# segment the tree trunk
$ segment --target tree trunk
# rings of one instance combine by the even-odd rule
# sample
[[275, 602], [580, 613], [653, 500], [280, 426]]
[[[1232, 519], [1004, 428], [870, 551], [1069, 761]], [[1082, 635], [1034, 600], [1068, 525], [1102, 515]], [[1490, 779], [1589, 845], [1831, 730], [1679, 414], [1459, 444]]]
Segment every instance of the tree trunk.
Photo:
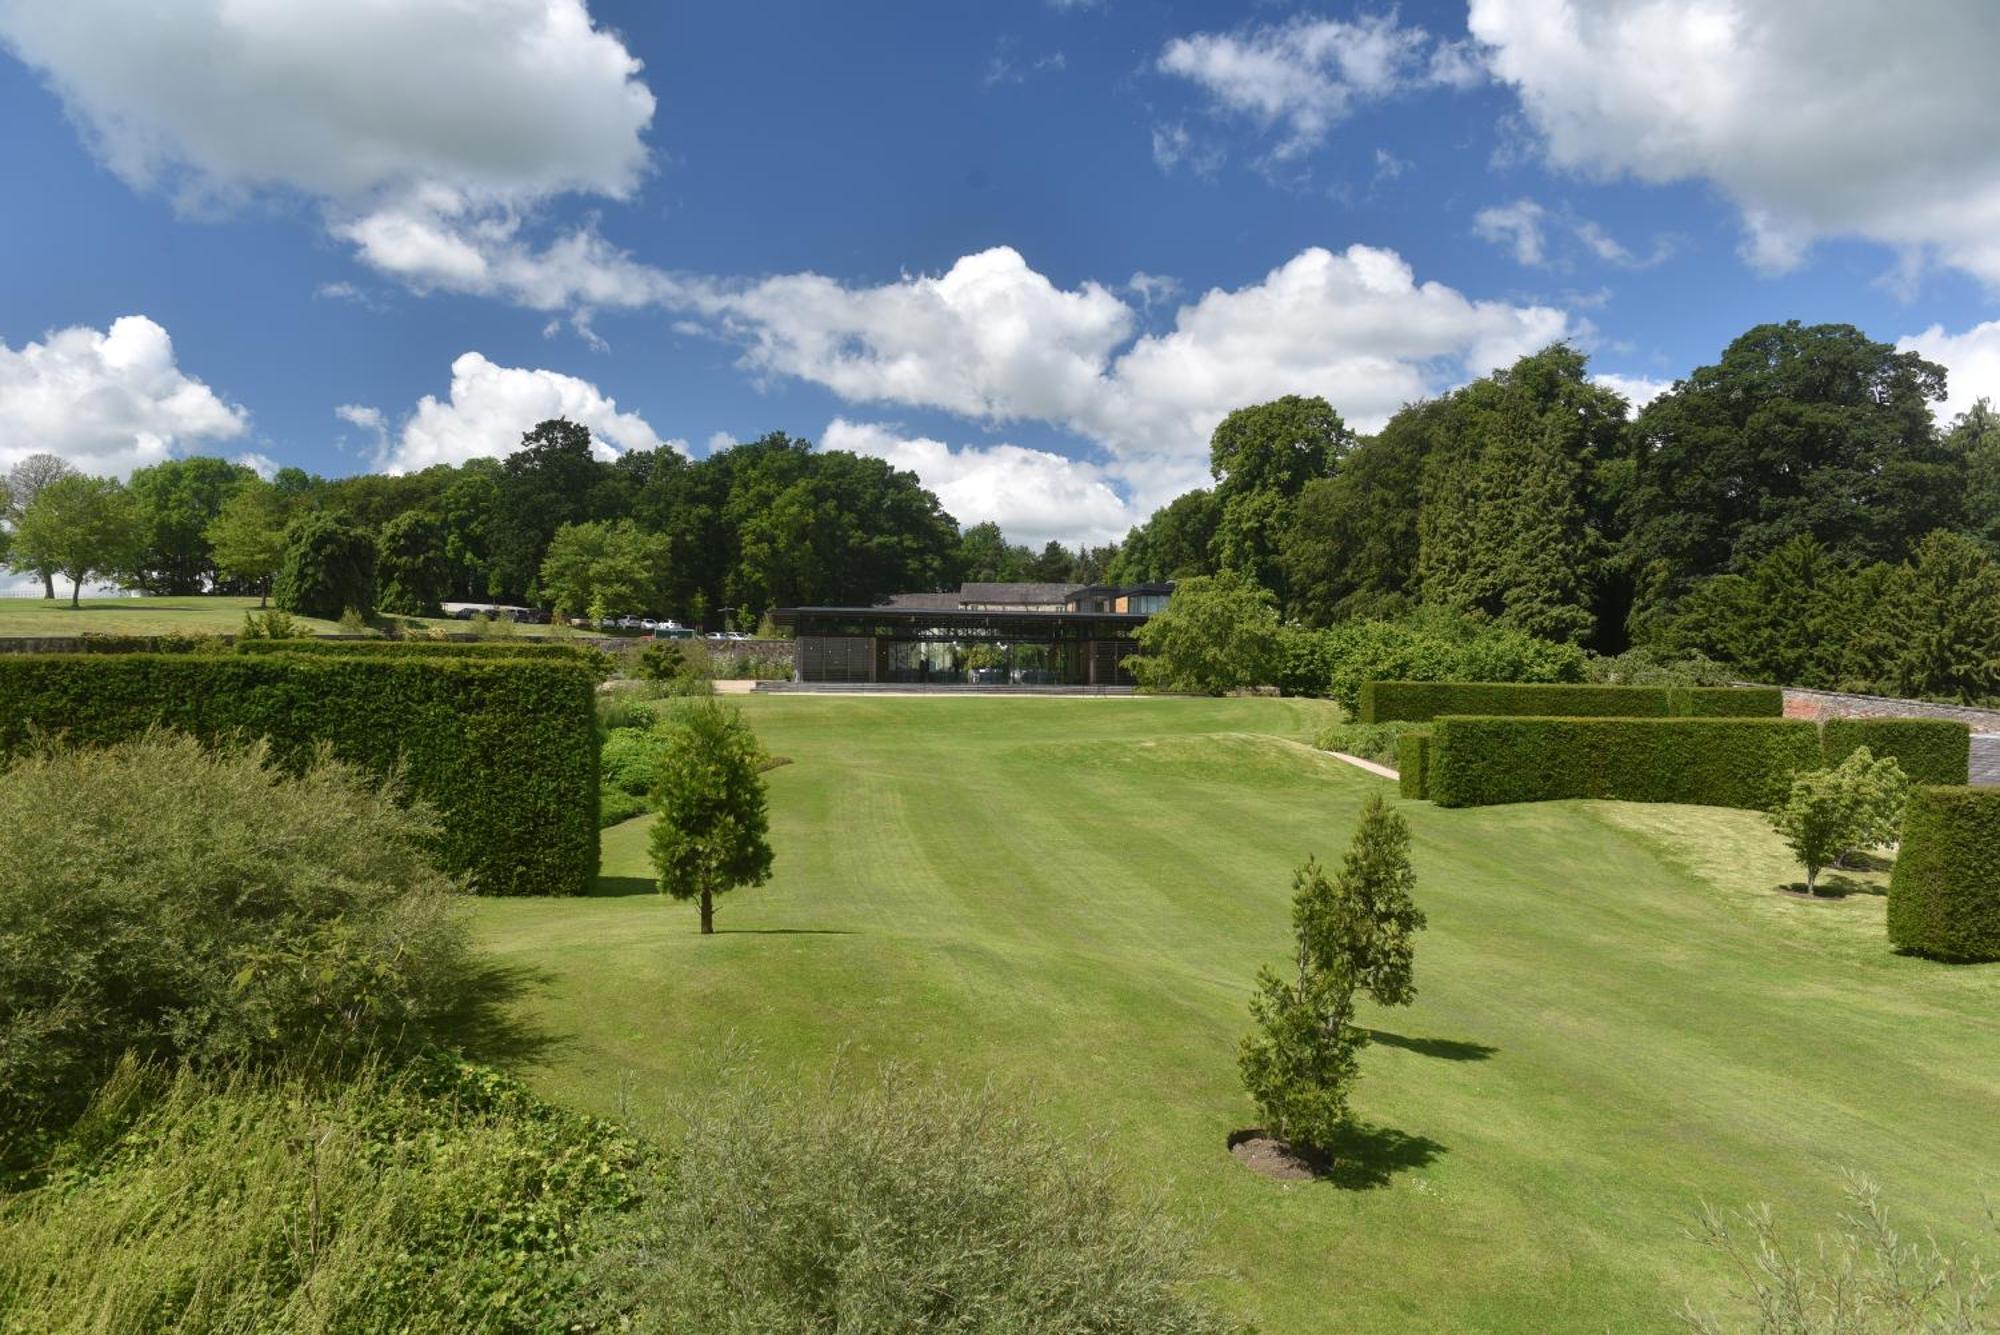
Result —
[[700, 916], [700, 928], [701, 934], [713, 934], [713, 904], [711, 892], [704, 888], [700, 894], [699, 902]]
[[80, 608], [80, 592], [81, 576], [73, 577], [72, 596], [72, 608]]
[[44, 599], [53, 600], [56, 596], [53, 580], [54, 575], [52, 570], [44, 569], [41, 574], [45, 589]]
[[260, 583], [260, 610], [267, 607], [271, 581], [267, 575]]
[[1809, 896], [1816, 896], [1817, 892], [1816, 887], [1818, 868], [1809, 865], [1806, 869], [1807, 874], [1806, 887]]

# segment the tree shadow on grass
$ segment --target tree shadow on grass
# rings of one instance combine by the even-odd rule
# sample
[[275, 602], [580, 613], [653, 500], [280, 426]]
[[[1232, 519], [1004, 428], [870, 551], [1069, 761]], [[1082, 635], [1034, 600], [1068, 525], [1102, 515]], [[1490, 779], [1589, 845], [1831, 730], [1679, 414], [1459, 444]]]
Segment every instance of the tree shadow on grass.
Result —
[[845, 929], [771, 928], [740, 928], [716, 927], [714, 935], [741, 934], [770, 935], [853, 935], [858, 933]]
[[1424, 1056], [1453, 1061], [1484, 1061], [1499, 1051], [1496, 1047], [1473, 1041], [1428, 1037], [1416, 1038], [1378, 1030], [1367, 1030], [1371, 1043], [1408, 1051]]
[[480, 960], [470, 966], [461, 1002], [440, 1019], [439, 1036], [447, 1045], [459, 1049], [469, 1058], [499, 1066], [540, 1062], [556, 1051], [560, 1041], [540, 1025], [520, 1015], [517, 1004], [532, 990], [548, 985], [553, 976], [546, 971], [519, 964]]
[[1804, 882], [1792, 882], [1776, 887], [1780, 892], [1792, 898], [1814, 901], [1834, 901], [1857, 895], [1884, 897], [1887, 893], [1887, 885], [1860, 881], [1835, 873], [1828, 873], [1820, 877], [1814, 892], [1809, 893]]
[[1347, 1190], [1369, 1190], [1387, 1186], [1396, 1173], [1427, 1166], [1447, 1151], [1444, 1145], [1428, 1137], [1409, 1134], [1393, 1128], [1357, 1122], [1344, 1133], [1328, 1164], [1322, 1168], [1322, 1179]]

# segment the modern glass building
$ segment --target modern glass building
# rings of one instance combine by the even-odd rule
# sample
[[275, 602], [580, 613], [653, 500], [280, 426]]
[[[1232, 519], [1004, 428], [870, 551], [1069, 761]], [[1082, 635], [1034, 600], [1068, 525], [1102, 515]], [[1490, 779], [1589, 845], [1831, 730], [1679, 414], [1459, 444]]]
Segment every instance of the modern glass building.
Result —
[[1111, 587], [1064, 584], [967, 583], [955, 593], [904, 594], [872, 607], [802, 607], [773, 609], [773, 620], [794, 636], [794, 680], [808, 682], [973, 686], [1131, 686], [1134, 681], [1123, 660], [1137, 651], [1134, 635], [1152, 613], [1164, 609], [1171, 584]]

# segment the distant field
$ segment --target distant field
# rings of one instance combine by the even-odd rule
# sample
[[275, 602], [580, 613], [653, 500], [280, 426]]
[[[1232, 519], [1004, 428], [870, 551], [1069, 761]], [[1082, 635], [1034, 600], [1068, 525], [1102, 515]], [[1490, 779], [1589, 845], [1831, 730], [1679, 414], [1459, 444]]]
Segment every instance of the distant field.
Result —
[[[233, 633], [241, 630], [245, 612], [258, 609], [258, 598], [217, 596], [125, 598], [83, 598], [81, 608], [71, 609], [66, 591], [53, 601], [20, 597], [0, 598], [0, 636], [58, 636], [91, 633], [128, 634], [202, 633]], [[336, 630], [336, 623], [312, 618], [298, 618], [315, 632]], [[454, 624], [440, 621], [430, 624]]]
[[1714, 1294], [1724, 1275], [1683, 1233], [1698, 1202], [1768, 1201], [1805, 1236], [1833, 1225], [1842, 1167], [1875, 1174], [1908, 1235], [1969, 1236], [2000, 1187], [2000, 967], [1950, 968], [1890, 955], [1882, 933], [1881, 872], [1838, 878], [1848, 897], [1805, 902], [1774, 889], [1800, 875], [1753, 812], [1573, 802], [1450, 811], [1407, 803], [1428, 931], [1419, 941], [1417, 1006], [1362, 1016], [1381, 1036], [1365, 1053], [1355, 1109], [1371, 1126], [1349, 1184], [1280, 1185], [1248, 1174], [1224, 1150], [1224, 1136], [1255, 1121], [1234, 1064], [1255, 969], [1286, 952], [1290, 869], [1308, 853], [1337, 860], [1362, 798], [1390, 786], [1299, 745], [1326, 716], [1312, 701], [976, 700], [750, 697], [745, 708], [769, 748], [796, 761], [771, 773], [775, 880], [723, 900], [715, 938], [696, 936], [694, 911], [653, 894], [642, 819], [607, 831], [599, 899], [477, 902], [481, 937], [535, 980], [523, 1008], [557, 1043], [531, 1077], [551, 1094], [603, 1111], [653, 1108], [664, 1091], [699, 1093], [733, 1034], [782, 1069], [823, 1070], [845, 1043], [854, 1062], [905, 1056], [1048, 1093], [1055, 1120], [1108, 1134], [1105, 1149], [1206, 1232], [1218, 1297], [1261, 1330], [1669, 1330], [1685, 1294]]

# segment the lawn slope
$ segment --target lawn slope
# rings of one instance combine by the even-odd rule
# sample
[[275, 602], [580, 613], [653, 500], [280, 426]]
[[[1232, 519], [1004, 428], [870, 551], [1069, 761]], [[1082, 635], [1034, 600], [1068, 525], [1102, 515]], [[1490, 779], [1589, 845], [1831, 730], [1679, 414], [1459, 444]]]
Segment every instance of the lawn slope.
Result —
[[1356, 1110], [1370, 1123], [1343, 1182], [1283, 1187], [1246, 1174], [1224, 1151], [1224, 1135], [1255, 1120], [1233, 1062], [1254, 970], [1285, 953], [1291, 868], [1310, 852], [1337, 861], [1363, 797], [1387, 785], [1301, 745], [1325, 716], [1311, 701], [754, 698], [746, 706], [767, 747], [797, 762], [771, 773], [775, 879], [722, 901], [718, 937], [697, 937], [693, 910], [651, 895], [643, 820], [606, 831], [603, 897], [582, 901], [482, 901], [475, 909], [485, 942], [541, 979], [523, 1005], [559, 1046], [530, 1076], [543, 1090], [599, 1112], [646, 1105], [709, 1080], [732, 1033], [781, 1066], [906, 1055], [1043, 1089], [1057, 1118], [1108, 1134], [1105, 1147], [1207, 1229], [1219, 1297], [1264, 1329], [1667, 1329], [1684, 1295], [1713, 1293], [1722, 1276], [1682, 1233], [1697, 1202], [1763, 1200], [1816, 1227], [1831, 1221], [1842, 1166], [1875, 1173], [1905, 1224], [1965, 1236], [2000, 1180], [1990, 1129], [2000, 1122], [2000, 969], [1945, 968], [1888, 954], [1870, 876], [1846, 899], [1805, 903], [1773, 889], [1797, 874], [1753, 813], [1574, 802], [1450, 811], [1408, 803], [1427, 932], [1419, 941], [1417, 1006], [1363, 1016], [1382, 1036], [1365, 1054]]

